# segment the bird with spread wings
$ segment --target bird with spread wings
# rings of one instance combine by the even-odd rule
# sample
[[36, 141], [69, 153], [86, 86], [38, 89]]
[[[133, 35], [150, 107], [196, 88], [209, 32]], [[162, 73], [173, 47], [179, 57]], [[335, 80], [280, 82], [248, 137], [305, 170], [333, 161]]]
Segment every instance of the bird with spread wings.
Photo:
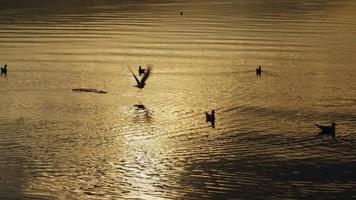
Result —
[[146, 83], [147, 80], [150, 75], [151, 69], [153, 69], [149, 66], [148, 66], [145, 73], [144, 74], [144, 75], [141, 80], [139, 80], [130, 67], [128, 67], [130, 71], [134, 77], [136, 81], [136, 83], [135, 87], [140, 88], [138, 89], [143, 89], [145, 87]]

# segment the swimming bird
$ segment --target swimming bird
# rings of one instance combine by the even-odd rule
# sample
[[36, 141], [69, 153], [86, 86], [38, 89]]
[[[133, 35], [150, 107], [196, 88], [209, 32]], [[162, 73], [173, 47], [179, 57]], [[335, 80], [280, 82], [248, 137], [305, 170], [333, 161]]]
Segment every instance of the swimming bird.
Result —
[[141, 80], [140, 81], [132, 71], [130, 68], [129, 68], [136, 81], [137, 85], [134, 87], [140, 88], [138, 89], [143, 89], [146, 84], [147, 83], [145, 83], [150, 75], [151, 67], [147, 67], [147, 70]]
[[327, 126], [316, 124], [315, 125], [320, 128], [321, 132], [319, 133], [325, 135], [331, 135], [334, 139], [335, 137], [336, 131], [336, 127], [334, 126], [338, 125], [334, 122], [332, 122], [330, 126]]
[[260, 77], [262, 73], [262, 70], [260, 65], [257, 69], [256, 67], [256, 76], [259, 76]]
[[145, 74], [145, 69], [140, 66], [139, 67], [138, 72], [140, 77], [142, 74]]
[[7, 75], [7, 66], [5, 63], [4, 67], [1, 67], [1, 75], [4, 75], [2, 74]]
[[212, 110], [210, 115], [207, 111], [206, 114], [206, 123], [209, 122], [211, 122], [212, 128], [215, 128], [215, 110]]

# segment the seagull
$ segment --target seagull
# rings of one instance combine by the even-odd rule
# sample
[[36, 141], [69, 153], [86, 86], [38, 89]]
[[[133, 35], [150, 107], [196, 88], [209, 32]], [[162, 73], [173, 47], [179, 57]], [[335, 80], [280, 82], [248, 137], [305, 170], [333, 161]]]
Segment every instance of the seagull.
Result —
[[5, 63], [4, 67], [1, 67], [1, 75], [3, 75], [3, 73], [6, 77], [7, 73], [7, 66]]
[[256, 76], [259, 76], [259, 78], [262, 74], [262, 70], [260, 65], [257, 69], [256, 67]]
[[212, 126], [212, 128], [215, 128], [215, 110], [212, 110], [210, 115], [207, 111], [206, 114], [206, 123], [209, 122], [211, 122]]
[[134, 77], [136, 81], [137, 85], [133, 87], [136, 87], [140, 89], [143, 89], [146, 84], [145, 83], [148, 78], [150, 74], [151, 68], [149, 67], [147, 67], [147, 70], [141, 80], [140, 81], [130, 68], [129, 69]]
[[319, 133], [325, 135], [330, 135], [334, 138], [335, 138], [336, 130], [335, 124], [336, 125], [338, 125], [334, 122], [332, 122], [330, 126], [327, 126], [316, 124], [315, 125], [320, 128], [321, 132]]

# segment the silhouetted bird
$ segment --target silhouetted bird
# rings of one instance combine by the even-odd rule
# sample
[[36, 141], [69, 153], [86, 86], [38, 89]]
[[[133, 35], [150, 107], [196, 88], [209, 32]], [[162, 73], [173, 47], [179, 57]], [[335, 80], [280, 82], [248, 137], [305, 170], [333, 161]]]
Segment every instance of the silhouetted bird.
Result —
[[139, 67], [138, 72], [140, 77], [142, 74], [145, 74], [145, 69], [140, 66]]
[[210, 115], [207, 111], [206, 114], [206, 123], [209, 122], [211, 122], [212, 127], [215, 128], [215, 110], [212, 110]]
[[183, 12], [180, 12], [180, 15], [183, 15]]
[[4, 75], [2, 74], [7, 75], [7, 66], [5, 63], [4, 67], [1, 67], [1, 75]]
[[261, 66], [260, 65], [257, 69], [256, 67], [256, 76], [261, 76], [262, 72]]
[[130, 68], [129, 68], [136, 81], [137, 85], [134, 87], [140, 88], [138, 89], [143, 89], [146, 84], [145, 83], [148, 78], [150, 74], [151, 68], [149, 67], [147, 67], [147, 70], [141, 80], [140, 81], [132, 71]]
[[315, 125], [320, 128], [321, 132], [319, 133], [325, 135], [330, 135], [334, 138], [335, 138], [336, 130], [336, 123], [334, 122], [332, 122], [330, 126], [327, 126], [316, 124]]

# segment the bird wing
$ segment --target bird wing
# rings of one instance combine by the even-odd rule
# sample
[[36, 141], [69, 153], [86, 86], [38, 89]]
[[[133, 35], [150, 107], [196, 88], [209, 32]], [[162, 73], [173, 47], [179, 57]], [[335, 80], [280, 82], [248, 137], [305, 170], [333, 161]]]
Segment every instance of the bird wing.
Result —
[[147, 67], [147, 71], [146, 72], [141, 80], [142, 83], [146, 83], [145, 82], [148, 78], [150, 74], [151, 68], [152, 67]]
[[134, 76], [134, 77], [138, 85], [140, 84], [140, 82], [138, 78], [136, 77], [134, 73], [131, 74]]
[[135, 79], [138, 85], [140, 82], [138, 78], [137, 78], [131, 68], [128, 66], [129, 71], [131, 72]]
[[314, 124], [319, 128], [321, 128], [321, 125], [317, 124]]
[[321, 129], [322, 132], [326, 131], [327, 128], [328, 130], [328, 127], [323, 125], [316, 124], [317, 127]]

